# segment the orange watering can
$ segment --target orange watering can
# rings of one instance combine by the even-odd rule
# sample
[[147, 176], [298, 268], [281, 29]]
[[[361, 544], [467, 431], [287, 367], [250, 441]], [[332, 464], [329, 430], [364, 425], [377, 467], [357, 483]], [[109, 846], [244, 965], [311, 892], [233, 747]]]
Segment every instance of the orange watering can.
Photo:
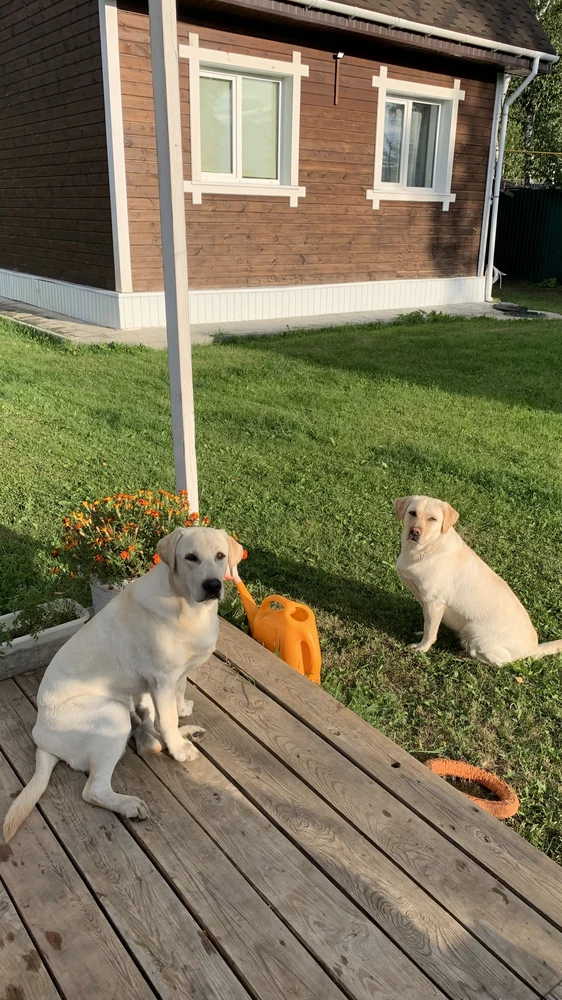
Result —
[[[268, 596], [259, 607], [236, 572], [234, 579], [249, 622], [252, 637], [274, 653], [278, 653], [283, 660], [315, 683], [320, 685], [321, 654], [314, 614], [310, 608], [279, 595]], [[274, 603], [282, 606], [279, 608], [273, 608]]]

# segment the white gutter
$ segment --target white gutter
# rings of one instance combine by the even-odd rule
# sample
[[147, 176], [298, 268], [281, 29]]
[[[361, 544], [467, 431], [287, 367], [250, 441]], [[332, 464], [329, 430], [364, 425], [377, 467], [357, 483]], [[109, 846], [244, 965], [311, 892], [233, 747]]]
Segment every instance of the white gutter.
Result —
[[492, 301], [492, 295], [494, 260], [497, 230], [497, 223], [505, 147], [509, 110], [513, 103], [535, 78], [538, 73], [540, 56], [538, 54], [534, 57], [532, 70], [515, 91], [504, 102], [502, 110], [501, 127], [496, 166], [490, 225], [485, 287], [485, 301]]
[[502, 72], [497, 74], [494, 106], [486, 181], [482, 222], [477, 270], [477, 275], [481, 278], [484, 274], [486, 249], [492, 199], [492, 191], [494, 179], [494, 173], [497, 156], [498, 133], [502, 104], [505, 97], [510, 77]]
[[560, 56], [550, 53], [546, 53], [476, 36], [471, 35], [408, 20], [353, 6], [333, 0], [289, 0], [309, 9], [317, 9], [346, 16], [352, 19], [357, 18], [362, 20], [369, 21], [389, 27], [424, 35], [456, 42], [462, 44], [520, 57], [552, 63], [558, 62]]

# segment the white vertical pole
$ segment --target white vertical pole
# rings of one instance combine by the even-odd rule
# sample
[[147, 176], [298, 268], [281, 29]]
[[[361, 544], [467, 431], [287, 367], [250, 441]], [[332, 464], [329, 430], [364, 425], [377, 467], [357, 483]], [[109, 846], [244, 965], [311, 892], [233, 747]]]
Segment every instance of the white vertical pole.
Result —
[[177, 489], [187, 489], [192, 510], [199, 510], [195, 441], [193, 389], [189, 322], [187, 256], [181, 123], [176, 0], [149, 0], [152, 73], [156, 130], [159, 191], [171, 403], [176, 482]]

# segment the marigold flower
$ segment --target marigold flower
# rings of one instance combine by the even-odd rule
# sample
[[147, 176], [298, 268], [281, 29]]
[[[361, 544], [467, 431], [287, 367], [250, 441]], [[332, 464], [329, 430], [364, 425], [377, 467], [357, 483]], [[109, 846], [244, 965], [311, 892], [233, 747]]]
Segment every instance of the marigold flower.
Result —
[[154, 566], [161, 562], [161, 559], [157, 552], [153, 556], [152, 561], [152, 565]]
[[127, 560], [129, 557], [129, 552], [126, 550], [122, 550], [120, 554], [120, 555], [123, 560]]

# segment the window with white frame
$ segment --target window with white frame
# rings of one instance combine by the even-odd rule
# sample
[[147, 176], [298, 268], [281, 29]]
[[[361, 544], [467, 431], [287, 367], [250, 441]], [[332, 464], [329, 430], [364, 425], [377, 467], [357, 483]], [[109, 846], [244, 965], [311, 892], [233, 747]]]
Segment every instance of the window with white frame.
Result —
[[379, 77], [373, 77], [373, 86], [379, 87], [373, 189], [367, 192], [367, 198], [373, 201], [373, 208], [379, 208], [381, 200], [440, 201], [444, 211], [456, 197], [451, 188], [458, 104], [464, 97], [464, 92], [460, 90], [460, 81], [456, 80], [452, 89], [389, 79], [385, 67], [381, 67]]
[[191, 192], [194, 203], [200, 203], [203, 193], [238, 193], [287, 197], [291, 206], [296, 206], [306, 190], [298, 184], [300, 105], [300, 79], [308, 74], [308, 67], [300, 65], [300, 53], [294, 51], [291, 63], [200, 48], [197, 35], [189, 34], [189, 46], [180, 46], [180, 56], [189, 60], [191, 158], [192, 178], [184, 183], [185, 190]]

